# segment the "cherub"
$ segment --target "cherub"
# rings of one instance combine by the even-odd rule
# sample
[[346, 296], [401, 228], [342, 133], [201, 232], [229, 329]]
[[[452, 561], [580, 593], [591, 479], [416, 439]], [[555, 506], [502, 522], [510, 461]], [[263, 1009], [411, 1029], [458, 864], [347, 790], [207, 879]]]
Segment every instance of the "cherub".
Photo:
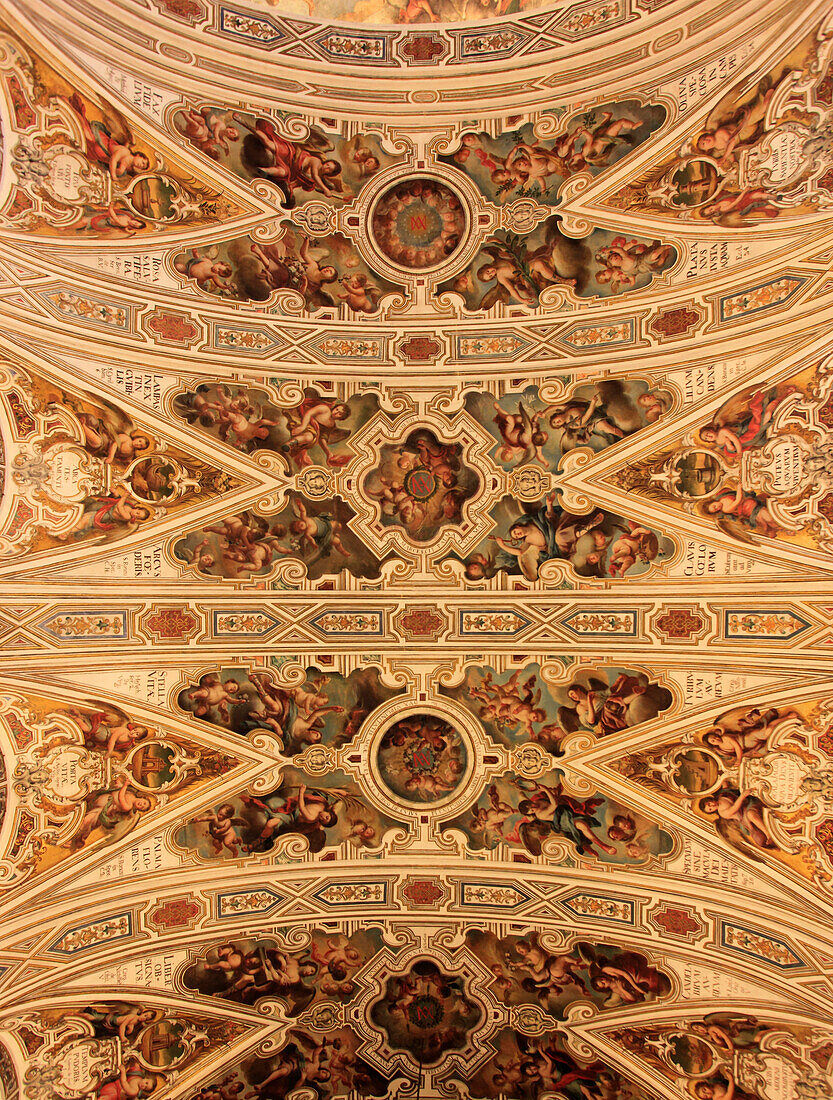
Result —
[[234, 288], [228, 280], [233, 276], [233, 268], [226, 262], [218, 260], [219, 248], [215, 245], [208, 249], [204, 254], [199, 252], [196, 248], [191, 248], [191, 256], [187, 258], [178, 257], [174, 262], [174, 266], [177, 271], [196, 282], [200, 289], [209, 290], [214, 286], [220, 290], [233, 292]]
[[338, 298], [347, 303], [349, 308], [363, 313], [373, 313], [378, 307], [380, 292], [376, 286], [369, 282], [368, 277], [362, 273], [344, 274], [340, 280], [345, 292], [337, 294]]
[[269, 814], [260, 835], [260, 839], [269, 839], [279, 830], [286, 831], [287, 823], [292, 826], [293, 831], [297, 831], [297, 826], [301, 825], [304, 832], [329, 828], [336, 824], [338, 819], [330, 796], [340, 796], [347, 792], [341, 789], [334, 788], [325, 792], [311, 792], [305, 784], [300, 784], [297, 789], [297, 795], [289, 797], [279, 806], [273, 810], [264, 803], [254, 798], [250, 800], [267, 810]]
[[86, 800], [87, 811], [82, 818], [68, 846], [74, 849], [82, 847], [90, 833], [98, 826], [106, 833], [112, 833], [121, 823], [150, 810], [152, 805], [150, 798], [143, 794], [138, 794], [128, 788], [129, 780], [127, 774], [118, 776], [112, 788], [96, 791], [89, 795]]
[[579, 155], [582, 161], [588, 165], [603, 166], [608, 164], [611, 153], [621, 144], [633, 145], [634, 141], [633, 132], [639, 129], [641, 123], [625, 117], [614, 118], [613, 113], [609, 111], [603, 111], [597, 121], [577, 127], [575, 131], [574, 147], [579, 138], [583, 139]]
[[520, 957], [518, 968], [526, 972], [536, 984], [543, 984], [552, 992], [561, 992], [566, 986], [579, 984], [576, 977], [580, 966], [579, 960], [567, 953], [554, 954], [542, 948], [536, 939], [531, 938], [518, 940], [514, 949]]
[[515, 460], [515, 466], [520, 466], [530, 462], [536, 462], [548, 469], [549, 464], [544, 456], [542, 448], [547, 442], [547, 433], [540, 429], [540, 421], [544, 413], [538, 410], [529, 411], [522, 401], [518, 401], [518, 414], [508, 413], [495, 401], [494, 406], [496, 413], [494, 420], [504, 444], [498, 454], [500, 461], [508, 463]]
[[356, 135], [354, 146], [353, 150], [351, 154], [351, 159], [357, 166], [360, 178], [368, 178], [377, 172], [381, 166], [379, 158], [374, 154], [370, 148], [362, 144], [360, 136]]
[[[175, 125], [196, 147], [214, 159], [218, 159], [221, 150], [228, 154], [230, 150], [229, 141], [238, 141], [240, 136], [239, 130], [228, 122], [228, 113], [218, 111], [208, 105], [197, 110], [190, 108], [179, 111], [175, 117]], [[184, 118], [184, 125], [179, 119]]]
[[539, 564], [548, 551], [548, 541], [545, 533], [534, 523], [523, 523], [515, 521], [510, 527], [508, 533], [508, 539], [495, 535], [493, 539], [505, 553], [517, 558], [521, 571], [526, 578], [534, 581], [538, 579]]
[[[717, 524], [723, 530], [742, 541], [750, 541], [749, 537], [744, 535], [742, 525], [758, 530], [766, 537], [775, 538], [781, 530], [768, 508], [768, 498], [762, 494], [747, 494], [740, 483], [736, 490], [726, 489], [705, 504], [705, 512], [709, 515], [718, 517]], [[739, 521], [732, 524], [732, 520]]]
[[344, 708], [336, 703], [319, 707], [313, 711], [306, 714], [300, 712], [296, 714], [288, 730], [288, 737], [289, 743], [308, 744], [318, 743], [322, 740], [325, 714], [330, 712], [343, 714]]
[[235, 438], [233, 445], [241, 449], [247, 449], [258, 440], [268, 439], [271, 429], [278, 425], [279, 421], [273, 417], [260, 416], [256, 419], [250, 419], [248, 413], [255, 411], [250, 407], [241, 409], [239, 401], [230, 401], [221, 396], [218, 411], [218, 416], [221, 423], [220, 437], [225, 441], [232, 432]]
[[481, 251], [489, 255], [492, 259], [480, 267], [476, 273], [478, 279], [483, 283], [495, 282], [495, 286], [485, 292], [478, 306], [482, 310], [489, 309], [498, 302], [509, 303], [514, 300], [526, 305], [534, 305], [537, 300], [537, 293], [527, 277], [522, 273], [517, 259], [509, 249], [497, 240], [483, 245]]
[[224, 848], [228, 849], [235, 858], [238, 854], [238, 847], [242, 843], [242, 839], [237, 831], [237, 826], [247, 826], [246, 820], [235, 815], [235, 806], [230, 803], [223, 803], [215, 809], [193, 819], [193, 824], [205, 823], [212, 840], [215, 853], [220, 854]]
[[331, 547], [345, 557], [349, 557], [349, 551], [345, 548], [341, 539], [342, 523], [326, 515], [310, 516], [302, 500], [296, 496], [291, 503], [297, 518], [290, 523], [290, 531], [297, 537], [300, 553], [318, 551], [322, 554], [327, 553]]
[[327, 683], [329, 679], [325, 676], [317, 676], [308, 681], [312, 687], [304, 685], [287, 689], [287, 693], [292, 699], [299, 710], [306, 714], [310, 714], [319, 708], [325, 706], [329, 703], [329, 699], [322, 689]]
[[725, 784], [719, 790], [700, 799], [699, 808], [705, 814], [717, 814], [717, 829], [733, 844], [731, 831], [724, 828], [733, 824], [740, 827], [741, 836], [748, 839], [755, 848], [762, 850], [777, 850], [779, 846], [772, 836], [764, 819], [764, 804], [751, 789], [740, 791]]
[[229, 702], [235, 702], [240, 690], [240, 683], [231, 677], [221, 683], [219, 676], [215, 673], [206, 673], [200, 678], [198, 687], [186, 693], [186, 698], [197, 705], [193, 707], [193, 713], [198, 717], [202, 717], [208, 714], [212, 708], [216, 708], [224, 722], [228, 722], [230, 717], [228, 706]]
[[[338, 272], [333, 264], [320, 265], [320, 259], [311, 255], [310, 249], [311, 245], [309, 239], [305, 238], [301, 241], [299, 252], [304, 274], [301, 289], [307, 297], [311, 304], [326, 304], [319, 299], [325, 285], [336, 282], [338, 278]], [[324, 250], [319, 250], [319, 258], [329, 254]]]
[[422, 16], [427, 17], [428, 22], [438, 22], [439, 18], [431, 7], [430, 0], [405, 0], [397, 12], [396, 21], [403, 24], [410, 24], [419, 21]]
[[67, 713], [81, 729], [84, 734], [85, 742], [100, 749], [104, 749], [105, 757], [122, 754], [150, 735], [150, 730], [145, 726], [129, 721], [125, 715], [113, 709], [104, 711], [98, 710], [88, 716], [73, 707], [69, 707]]
[[521, 690], [519, 683], [520, 669], [509, 678], [505, 685], [493, 685], [494, 697], [499, 704], [497, 716], [501, 724], [510, 727], [518, 726], [524, 735], [531, 737], [534, 725], [543, 722], [546, 717], [546, 711], [539, 705], [541, 700], [541, 689], [536, 687], [537, 681], [534, 675], [528, 677]]
[[640, 407], [646, 423], [651, 424], [655, 423], [668, 412], [674, 402], [671, 395], [662, 390], [654, 390], [640, 395], [637, 399], [637, 403]]
[[145, 228], [147, 223], [125, 206], [114, 200], [104, 206], [93, 206], [85, 207], [85, 224], [92, 231], [98, 233], [105, 233], [113, 229], [119, 230], [127, 236], [133, 236], [140, 230]]
[[343, 934], [326, 937], [323, 947], [314, 940], [310, 950], [311, 957], [322, 967], [327, 969], [332, 973], [346, 973], [359, 967], [363, 961], [361, 953], [351, 945], [349, 938]]
[[188, 564], [194, 565], [200, 570], [206, 571], [211, 569], [216, 563], [216, 558], [209, 548], [209, 541], [207, 537], [196, 544], [190, 552], [186, 549], [180, 550], [178, 547], [178, 553], [182, 558], [186, 553]]
[[315, 445], [321, 446], [329, 466], [341, 466], [349, 461], [349, 455], [335, 455], [331, 449], [330, 442], [339, 442], [346, 433], [337, 427], [351, 416], [348, 404], [309, 397], [297, 408], [283, 410], [289, 430], [290, 440], [285, 449], [298, 467], [303, 467], [312, 464], [307, 452]]
[[628, 531], [623, 533], [610, 545], [609, 571], [612, 576], [624, 577], [625, 573], [638, 562], [649, 563], [655, 559], [659, 551], [659, 542], [656, 534], [648, 528], [630, 522]]
[[475, 582], [492, 578], [498, 570], [498, 565], [495, 557], [477, 551], [465, 560], [464, 573], [466, 580]]
[[533, 145], [519, 140], [504, 160], [504, 170], [509, 180], [517, 180], [527, 189], [538, 187], [544, 192], [549, 186], [551, 176], [564, 177], [570, 173], [562, 154], [556, 150], [550, 150], [539, 144]]
[[90, 498], [85, 504], [84, 510], [73, 527], [67, 531], [56, 533], [55, 537], [63, 542], [73, 537], [80, 537], [90, 532], [97, 534], [117, 532], [124, 536], [131, 534], [154, 515], [152, 510], [143, 502], [134, 497], [126, 484], [115, 485], [112, 495]]
[[609, 283], [612, 291], [616, 293], [624, 287], [635, 286], [640, 276], [646, 274], [659, 273], [667, 264], [673, 252], [672, 247], [655, 240], [647, 245], [634, 239], [629, 241], [619, 235], [608, 245], [598, 249], [594, 257], [601, 267], [596, 276], [596, 281], [601, 284]]
[[404, 526], [409, 529], [421, 522], [425, 516], [425, 510], [423, 505], [417, 503], [404, 487], [395, 483], [380, 474], [376, 476], [380, 484], [380, 488], [365, 487], [366, 494], [376, 500], [380, 501], [382, 514], [390, 516], [398, 516]]
[[[86, 144], [86, 154], [90, 161], [106, 168], [112, 180], [118, 182], [121, 177], [148, 171], [150, 167], [149, 155], [131, 148], [129, 144], [130, 135], [125, 125], [122, 133], [116, 137], [102, 122], [88, 120], [86, 106], [81, 97], [75, 92], [68, 100], [70, 106], [78, 117]], [[123, 121], [118, 117], [115, 119], [123, 125]]]
[[242, 512], [229, 517], [225, 517], [220, 520], [221, 526], [209, 526], [204, 528], [204, 532], [215, 533], [223, 537], [226, 542], [231, 543], [237, 542], [252, 543], [256, 541], [259, 532], [265, 533], [265, 524], [257, 529], [253, 527], [246, 512]]
[[222, 550], [223, 565], [228, 576], [236, 577], [248, 573], [253, 574], [263, 572], [271, 566], [275, 553], [285, 556], [293, 554], [292, 548], [283, 546], [277, 535], [272, 534], [250, 543], [237, 543]]
[[445, 444], [418, 437], [413, 444], [419, 455], [420, 464], [430, 470], [446, 488], [456, 486], [459, 462], [454, 445]]
[[488, 789], [489, 807], [479, 807], [474, 811], [470, 825], [471, 831], [494, 835], [499, 837], [503, 835], [503, 827], [506, 821], [516, 813], [515, 809], [500, 798], [496, 785], [492, 784]]
[[136, 1059], [130, 1058], [121, 1065], [117, 1076], [101, 1084], [94, 1094], [95, 1100], [140, 1100], [156, 1090], [160, 1077], [144, 1069]]
[[404, 782], [404, 788], [412, 794], [425, 798], [430, 801], [442, 798], [447, 792], [455, 789], [458, 785], [457, 781], [446, 780], [436, 774], [423, 773], [413, 774]]
[[546, 225], [544, 244], [526, 255], [526, 265], [531, 284], [539, 291], [549, 286], [560, 285], [574, 288], [577, 293], [582, 293], [587, 284], [590, 254], [587, 246], [580, 241], [565, 236], [560, 229], [558, 219], [552, 219]]

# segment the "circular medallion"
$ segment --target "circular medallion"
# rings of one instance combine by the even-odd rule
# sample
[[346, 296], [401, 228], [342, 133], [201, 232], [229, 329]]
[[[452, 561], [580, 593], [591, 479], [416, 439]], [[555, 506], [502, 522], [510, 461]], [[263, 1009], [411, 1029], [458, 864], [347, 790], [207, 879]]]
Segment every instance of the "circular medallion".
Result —
[[397, 184], [384, 191], [376, 203], [371, 219], [372, 237], [382, 254], [397, 265], [412, 270], [426, 270], [442, 264], [458, 251], [464, 239], [467, 226], [466, 214], [461, 199], [446, 184], [431, 178], [417, 177]]
[[407, 1011], [410, 1021], [414, 1026], [424, 1029], [436, 1027], [442, 1018], [443, 1012], [443, 1007], [438, 997], [428, 994], [423, 994], [408, 1005]]
[[417, 501], [424, 501], [430, 499], [437, 487], [437, 482], [434, 473], [425, 467], [417, 467], [407, 474], [404, 485], [407, 492]]
[[468, 757], [465, 743], [454, 726], [435, 715], [422, 713], [400, 719], [387, 730], [378, 745], [377, 760], [381, 779], [391, 792], [399, 798], [412, 803], [434, 803], [450, 798], [463, 781], [467, 769]]

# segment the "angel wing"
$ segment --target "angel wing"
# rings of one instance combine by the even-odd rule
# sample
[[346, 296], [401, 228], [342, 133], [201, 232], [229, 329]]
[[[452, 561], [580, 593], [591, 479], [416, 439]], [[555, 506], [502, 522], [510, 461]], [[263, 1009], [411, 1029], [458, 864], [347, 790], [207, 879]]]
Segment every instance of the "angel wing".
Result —
[[484, 310], [488, 310], [498, 302], [509, 303], [511, 299], [509, 294], [501, 284], [497, 283], [494, 287], [490, 288], [483, 296], [477, 308]]
[[758, 862], [764, 863], [765, 861], [761, 855], [760, 850], [750, 843], [736, 821], [719, 818], [715, 823], [716, 829], [727, 843], [743, 854]]
[[518, 258], [514, 252], [500, 241], [492, 240], [481, 246], [481, 251], [486, 253], [494, 260], [506, 260], [516, 264]]
[[558, 709], [557, 716], [557, 720], [560, 727], [564, 730], [565, 734], [570, 734], [575, 732], [581, 728], [581, 723], [576, 710], [570, 707], [563, 706]]
[[319, 853], [324, 847], [326, 843], [326, 832], [323, 828], [319, 827], [309, 832], [304, 833], [308, 841], [310, 853], [315, 854]]
[[535, 821], [523, 821], [518, 827], [518, 834], [524, 846], [531, 855], [538, 856], [542, 854], [542, 843], [551, 830], [542, 823]]
[[305, 147], [318, 153], [334, 152], [335, 147], [332, 141], [321, 131], [314, 127], [311, 127], [308, 137], [302, 143]]
[[610, 686], [607, 682], [597, 677], [591, 676], [587, 679], [586, 683], [589, 690], [598, 692], [601, 691], [607, 691]]
[[81, 415], [93, 416], [103, 423], [109, 434], [113, 435], [123, 432], [129, 432], [134, 426], [132, 418], [116, 405], [103, 398], [87, 393], [83, 398], [69, 391], [55, 388], [51, 385], [40, 387], [36, 382], [33, 389], [39, 400], [45, 406], [60, 406], [68, 409], [77, 417]]
[[717, 527], [726, 534], [744, 543], [756, 546], [760, 545], [760, 543], [743, 524], [727, 516], [723, 515], [718, 517], [716, 521]]

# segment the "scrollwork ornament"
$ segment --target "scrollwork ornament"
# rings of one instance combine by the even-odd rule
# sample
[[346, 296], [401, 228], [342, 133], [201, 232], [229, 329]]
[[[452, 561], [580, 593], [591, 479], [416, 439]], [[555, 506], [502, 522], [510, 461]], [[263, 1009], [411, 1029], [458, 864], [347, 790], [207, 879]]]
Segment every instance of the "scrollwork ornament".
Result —
[[502, 207], [501, 226], [511, 232], [526, 235], [530, 234], [535, 230], [539, 223], [551, 215], [551, 208], [539, 204], [532, 199], [526, 198], [521, 198], [511, 201]]
[[331, 746], [319, 745], [311, 745], [299, 756], [295, 758], [295, 763], [305, 771], [313, 775], [320, 776], [330, 773], [340, 765], [340, 753]]
[[326, 1032], [339, 1028], [343, 1028], [346, 1024], [346, 1007], [341, 1003], [330, 1001], [314, 1005], [299, 1017], [297, 1021], [298, 1026], [305, 1027], [313, 1031]]
[[526, 743], [511, 752], [510, 759], [510, 768], [524, 778], [535, 779], [546, 773], [552, 767], [552, 759], [550, 754], [540, 745], [533, 743]]
[[545, 1011], [541, 1006], [533, 1004], [512, 1005], [509, 1010], [509, 1024], [514, 1030], [526, 1035], [536, 1037], [553, 1032], [556, 1025], [551, 1014]]
[[295, 482], [296, 488], [311, 500], [324, 499], [332, 496], [335, 491], [335, 477], [333, 471], [321, 466], [314, 465], [306, 468], [296, 475]]
[[513, 496], [522, 501], [528, 502], [537, 501], [552, 491], [553, 481], [552, 474], [548, 471], [544, 471], [533, 465], [526, 465], [512, 471], [510, 475], [510, 490]]
[[337, 212], [334, 207], [318, 201], [311, 201], [300, 209], [293, 211], [293, 221], [300, 226], [312, 237], [320, 237], [325, 236], [335, 231], [337, 227]]

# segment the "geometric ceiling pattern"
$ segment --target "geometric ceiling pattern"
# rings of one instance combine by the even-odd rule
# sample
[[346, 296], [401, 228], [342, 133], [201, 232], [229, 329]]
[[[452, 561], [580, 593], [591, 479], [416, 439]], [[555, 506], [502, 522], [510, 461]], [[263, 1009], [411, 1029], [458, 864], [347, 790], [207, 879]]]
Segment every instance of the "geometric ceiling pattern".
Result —
[[5, 1100], [357, 1100], [361, 1097], [599, 1100], [822, 1100], [833, 1095], [833, 275], [833, 11], [828, 0], [495, 0], [8, 0], [0, 24], [0, 436], [0, 1099]]

